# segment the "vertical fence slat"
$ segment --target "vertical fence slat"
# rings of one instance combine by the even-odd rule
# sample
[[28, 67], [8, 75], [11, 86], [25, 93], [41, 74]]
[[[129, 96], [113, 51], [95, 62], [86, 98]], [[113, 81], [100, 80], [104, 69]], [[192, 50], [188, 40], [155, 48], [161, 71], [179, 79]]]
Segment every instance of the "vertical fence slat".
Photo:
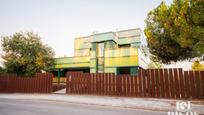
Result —
[[139, 69], [139, 77], [138, 75], [139, 79], [139, 83], [138, 81], [139, 89], [139, 96], [142, 97], [142, 71], [143, 70]]
[[170, 86], [169, 88], [170, 84], [169, 82], [170, 82], [168, 71], [169, 70], [165, 69], [164, 70], [165, 84], [164, 83], [165, 87], [165, 96], [166, 98], [170, 98]]
[[116, 80], [117, 79], [115, 73], [113, 79], [114, 77], [113, 81], [114, 79], [114, 96], [118, 95], [117, 94], [117, 90], [116, 85], [117, 87], [116, 83], [117, 85]]
[[175, 98], [180, 98], [179, 94], [181, 93], [179, 91], [180, 87], [179, 82], [178, 69], [175, 68], [174, 71], [174, 81], [175, 79], [174, 83], [175, 81], [174, 90], [175, 94]]
[[138, 83], [139, 79], [139, 77], [138, 75], [135, 79], [135, 94], [138, 98], [139, 94], [139, 87]]
[[162, 70], [161, 68], [159, 72], [160, 76], [159, 74], [160, 78], [160, 82], [161, 92], [161, 97], [165, 97], [165, 92], [166, 88], [165, 90], [166, 87], [164, 87], [165, 80], [163, 68]]
[[190, 72], [189, 76], [190, 74], [190, 81], [191, 91], [191, 95], [194, 100], [196, 96], [195, 83], [195, 79], [194, 72], [192, 71], [188, 71]]
[[184, 99], [186, 94], [186, 90], [184, 89], [185, 85], [184, 87], [185, 83], [184, 85], [185, 81], [184, 77], [183, 73], [184, 74], [182, 69], [180, 67], [179, 70], [179, 75], [180, 81], [179, 79], [180, 83], [180, 94], [182, 99]]
[[173, 73], [173, 69], [169, 69], [169, 73], [170, 83], [170, 88], [171, 98], [174, 98], [175, 97], [174, 88], [174, 83], [175, 85], [174, 80]]
[[156, 80], [155, 84], [156, 83], [155, 87], [156, 85], [156, 91], [155, 89], [156, 95], [156, 97], [160, 97], [160, 90], [159, 77], [159, 70], [157, 69], [155, 69], [155, 82]]
[[187, 71], [185, 71], [184, 74], [185, 83], [185, 87], [186, 93], [185, 98], [191, 98], [191, 87], [189, 86], [191, 86], [190, 82], [191, 78], [190, 80], [189, 72]]
[[148, 68], [147, 73], [147, 77], [146, 75], [147, 79], [147, 85], [148, 93], [148, 97], [149, 97], [153, 96], [151, 94], [151, 86], [150, 82], [151, 84], [150, 79], [151, 81], [150, 76], [150, 70]]
[[126, 76], [127, 89], [127, 96], [130, 96], [130, 84], [129, 79], [129, 75]]
[[132, 76], [130, 80], [131, 84], [131, 97], [135, 96], [134, 95], [134, 80], [135, 76]]
[[101, 74], [101, 95], [105, 95], [104, 88], [104, 74], [105, 73]]
[[118, 83], [119, 87], [119, 91], [117, 92], [119, 92], [119, 96], [122, 96], [122, 86], [123, 88], [122, 83], [122, 76], [117, 77], [119, 78], [118, 82], [120, 83]]
[[201, 98], [201, 87], [200, 80], [201, 82], [200, 77], [200, 72], [199, 71], [195, 71], [195, 80], [196, 84], [195, 82], [196, 89], [195, 87], [196, 93], [196, 98]]
[[142, 74], [143, 82], [143, 96], [146, 97], [147, 93], [146, 86], [147, 88], [146, 76], [146, 72], [143, 68], [142, 70]]
[[155, 70], [151, 69], [151, 83], [152, 95], [151, 93], [152, 97], [155, 97], [155, 76], [154, 71]]
[[200, 75], [201, 79], [201, 84], [202, 82], [201, 86], [202, 98], [204, 98], [204, 71], [201, 71], [200, 73], [201, 77]]

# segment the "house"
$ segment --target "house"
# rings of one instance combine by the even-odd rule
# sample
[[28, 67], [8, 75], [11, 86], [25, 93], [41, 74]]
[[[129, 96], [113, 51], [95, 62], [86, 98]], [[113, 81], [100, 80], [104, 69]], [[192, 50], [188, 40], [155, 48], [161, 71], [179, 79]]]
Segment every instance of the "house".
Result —
[[55, 67], [53, 72], [55, 76], [65, 76], [66, 71], [80, 71], [94, 73], [101, 73], [106, 72], [104, 73], [126, 74], [137, 75], [139, 67], [146, 68], [147, 68], [148, 60], [148, 56], [147, 43], [145, 38], [144, 38], [142, 30], [139, 28], [135, 28], [137, 29], [131, 29], [113, 32], [97, 33], [91, 34], [93, 35], [83, 37], [75, 38], [74, 51], [74, 57], [68, 57], [56, 58], [55, 61]]

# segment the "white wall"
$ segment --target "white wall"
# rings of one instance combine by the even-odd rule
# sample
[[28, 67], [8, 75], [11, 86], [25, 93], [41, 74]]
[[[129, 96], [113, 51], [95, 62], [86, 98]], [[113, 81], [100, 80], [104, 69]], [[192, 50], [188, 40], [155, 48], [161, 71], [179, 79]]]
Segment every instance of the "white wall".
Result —
[[138, 62], [140, 67], [145, 68], [143, 69], [147, 69], [148, 68], [148, 64], [150, 61], [150, 59], [144, 55], [144, 53], [140, 50], [142, 49], [138, 48], [138, 59], [139, 61]]
[[[186, 61], [182, 61], [174, 63], [168, 65], [164, 65], [163, 68], [183, 68], [183, 70], [192, 70], [191, 66], [192, 66], [193, 61], [188, 61], [187, 59]], [[203, 64], [204, 64], [204, 61], [200, 62]]]
[[[140, 67], [144, 68], [145, 69], [149, 68], [148, 67], [149, 62], [150, 64], [149, 52], [146, 48], [147, 48], [147, 41], [145, 37], [144, 38], [144, 33], [141, 31], [140, 41], [141, 43], [140, 47], [138, 49], [138, 56], [139, 62], [138, 62]], [[147, 56], [145, 56], [143, 50], [142, 52], [141, 47], [145, 47], [145, 51], [146, 51]]]

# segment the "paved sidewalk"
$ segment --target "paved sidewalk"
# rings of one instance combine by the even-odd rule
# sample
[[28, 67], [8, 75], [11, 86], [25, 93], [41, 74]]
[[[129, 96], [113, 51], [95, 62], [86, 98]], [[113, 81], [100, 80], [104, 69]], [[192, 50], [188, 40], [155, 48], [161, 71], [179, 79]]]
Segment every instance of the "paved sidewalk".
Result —
[[[181, 100], [174, 100], [149, 98], [144, 98], [116, 97], [100, 96], [80, 95], [69, 95], [49, 94], [21, 94], [15, 93], [17, 94], [0, 94], [0, 98], [9, 99], [20, 99], [27, 100], [25, 99], [32, 100], [43, 100], [56, 101], [60, 101], [72, 103], [91, 104], [95, 105], [110, 106], [120, 107], [127, 108], [131, 108], [142, 109], [160, 111], [175, 111], [176, 107], [176, 102], [179, 101], [183, 101]], [[191, 111], [198, 112], [196, 113], [204, 114], [204, 101], [198, 100], [190, 100], [191, 102]]]

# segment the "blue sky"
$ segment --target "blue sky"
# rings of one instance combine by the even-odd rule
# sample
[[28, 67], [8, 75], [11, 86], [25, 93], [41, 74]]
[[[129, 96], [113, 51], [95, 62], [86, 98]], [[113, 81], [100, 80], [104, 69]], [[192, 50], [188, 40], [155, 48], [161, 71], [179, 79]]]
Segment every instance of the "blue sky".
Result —
[[[41, 36], [43, 42], [47, 44], [52, 47], [56, 54], [56, 57], [63, 56], [72, 56], [74, 49], [74, 38], [77, 37], [90, 35], [93, 31], [103, 32], [119, 30], [135, 28], [140, 28], [144, 29], [145, 25], [144, 21], [149, 11], [154, 8], [160, 4], [162, 0], [0, 0], [0, 36], [6, 36], [11, 35], [16, 32], [22, 32], [31, 31], [37, 33]], [[166, 0], [167, 5], [168, 4], [172, 3], [172, 0]]]

